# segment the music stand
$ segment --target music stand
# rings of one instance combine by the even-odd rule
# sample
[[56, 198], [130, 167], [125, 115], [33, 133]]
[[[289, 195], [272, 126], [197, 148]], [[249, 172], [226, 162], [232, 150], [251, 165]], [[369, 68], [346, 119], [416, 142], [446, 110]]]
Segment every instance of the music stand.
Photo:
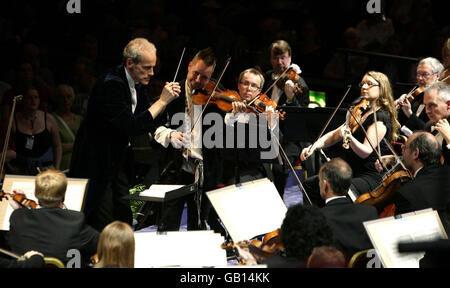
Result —
[[[188, 185], [183, 186], [179, 185], [168, 185], [154, 184], [149, 187], [149, 189], [133, 194], [128, 195], [123, 197], [123, 199], [140, 201], [151, 202], [162, 203], [183, 197], [197, 192], [198, 188], [198, 183], [193, 183]], [[142, 223], [145, 223], [146, 219], [150, 216], [147, 212], [143, 217]], [[157, 222], [158, 226], [158, 230], [161, 232], [159, 225], [159, 216]]]

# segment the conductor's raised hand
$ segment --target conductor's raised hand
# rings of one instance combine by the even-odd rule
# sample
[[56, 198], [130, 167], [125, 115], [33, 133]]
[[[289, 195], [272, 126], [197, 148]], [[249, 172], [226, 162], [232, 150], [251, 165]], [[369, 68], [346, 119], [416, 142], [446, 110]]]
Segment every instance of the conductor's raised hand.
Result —
[[177, 82], [166, 82], [165, 86], [164, 87], [160, 96], [160, 100], [164, 102], [163, 103], [167, 105], [168, 104], [176, 98], [178, 97], [181, 91], [181, 88], [179, 83]]

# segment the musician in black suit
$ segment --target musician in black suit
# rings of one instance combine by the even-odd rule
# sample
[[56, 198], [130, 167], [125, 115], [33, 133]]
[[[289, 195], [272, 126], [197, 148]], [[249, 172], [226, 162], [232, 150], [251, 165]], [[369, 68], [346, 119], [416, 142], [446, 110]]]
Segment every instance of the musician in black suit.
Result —
[[[211, 205], [204, 192], [215, 189], [220, 182], [222, 173], [222, 158], [219, 150], [212, 147], [205, 149], [206, 139], [203, 134], [213, 125], [205, 125], [203, 120], [210, 112], [221, 113], [219, 109], [213, 107], [206, 109], [201, 118], [202, 106], [194, 104], [193, 97], [198, 91], [206, 96], [208, 92], [203, 90], [208, 85], [211, 93], [215, 84], [210, 81], [216, 65], [216, 59], [212, 48], [206, 48], [198, 52], [189, 63], [187, 76], [185, 80], [180, 81], [181, 85], [181, 95], [167, 107], [169, 121], [168, 125], [158, 127], [155, 133], [155, 140], [169, 150], [167, 154], [172, 156], [173, 166], [169, 169], [174, 171], [176, 184], [188, 185], [194, 183], [197, 176], [200, 181], [202, 186], [198, 192], [176, 199], [164, 202], [158, 229], [162, 231], [179, 231], [184, 204], [187, 203], [187, 230], [199, 230], [206, 229], [210, 211]], [[219, 125], [224, 125], [221, 115]], [[208, 223], [212, 227], [217, 224]], [[212, 218], [210, 222], [215, 222]], [[216, 231], [221, 229], [217, 227]]]
[[[425, 109], [426, 106], [423, 95], [417, 95], [411, 105], [410, 101], [406, 100], [408, 94], [402, 94], [395, 102], [396, 107], [400, 107], [403, 113], [399, 113], [399, 122], [409, 129], [413, 131], [422, 129], [427, 120]], [[423, 89], [425, 89], [434, 83], [438, 82], [441, 77], [444, 68], [440, 61], [432, 57], [427, 57], [429, 58], [422, 59], [419, 63], [416, 70], [417, 86]]]
[[363, 225], [363, 222], [373, 220], [378, 218], [376, 207], [363, 204], [353, 203], [346, 195], [351, 184], [352, 174], [352, 170], [346, 162], [339, 158], [336, 158], [326, 163], [320, 168], [319, 175], [319, 184], [321, 197], [325, 200], [325, 207], [321, 208], [333, 232], [333, 246], [340, 250], [349, 258], [356, 252], [372, 248], [372, 245]]
[[181, 90], [177, 82], [166, 83], [159, 99], [150, 106], [148, 98], [142, 86], [148, 84], [153, 73], [157, 58], [155, 45], [142, 38], [136, 38], [128, 43], [123, 52], [123, 64], [99, 79], [89, 99], [86, 117], [79, 130], [75, 141], [70, 173], [70, 177], [85, 178], [90, 179], [84, 211], [86, 215], [88, 223], [100, 231], [108, 224], [116, 220], [122, 221], [132, 225], [132, 214], [128, 200], [122, 198], [129, 194], [133, 166], [131, 137], [150, 133], [165, 121], [164, 117], [157, 117], [174, 98], [178, 97]]
[[[309, 89], [305, 81], [300, 75], [301, 71], [298, 65], [292, 63], [292, 50], [289, 44], [283, 40], [277, 40], [270, 45], [269, 49], [270, 57], [270, 61], [273, 69], [266, 72], [264, 76], [265, 82], [262, 94], [265, 93], [269, 87], [273, 87], [267, 93], [268, 97], [277, 103], [277, 108], [282, 108], [283, 106], [306, 107], [309, 105]], [[280, 195], [283, 195], [287, 177], [289, 173], [288, 164], [284, 162], [284, 165], [274, 164], [273, 167], [274, 182]], [[290, 142], [280, 139], [281, 144], [292, 164], [297, 160], [301, 151], [301, 147], [300, 143], [294, 142]], [[298, 79], [295, 83], [286, 76], [278, 81], [280, 77], [290, 66], [296, 74]], [[280, 122], [280, 131], [283, 132], [284, 128], [282, 121]], [[273, 83], [276, 81], [283, 83], [282, 87]]]
[[54, 170], [47, 170], [37, 175], [35, 182], [35, 195], [38, 200], [39, 205], [38, 209], [32, 209], [22, 208], [8, 196], [9, 203], [15, 208], [10, 218], [9, 245], [13, 253], [21, 255], [28, 251], [33, 250], [39, 251], [47, 257], [55, 257], [67, 263], [70, 259], [68, 252], [71, 249], [77, 249], [80, 253], [83, 259], [79, 259], [84, 263], [96, 252], [99, 233], [94, 229], [86, 224], [84, 214], [80, 212], [64, 209], [64, 202], [67, 185], [67, 178], [62, 172]]
[[430, 208], [435, 209], [440, 214], [442, 221], [445, 227], [445, 214], [447, 205], [450, 201], [450, 187], [448, 183], [450, 175], [450, 167], [440, 165], [441, 150], [440, 146], [436, 138], [431, 134], [427, 132], [415, 132], [402, 147], [402, 153], [405, 166], [414, 173], [414, 179], [400, 188], [395, 195], [394, 202], [396, 206], [396, 214], [400, 214]]
[[444, 82], [439, 82], [431, 85], [424, 91], [424, 103], [426, 106], [426, 112], [430, 121], [425, 125], [425, 130], [430, 132], [435, 135], [442, 147], [442, 154], [444, 158], [444, 165], [450, 165], [450, 127], [449, 123], [450, 119], [450, 86]]

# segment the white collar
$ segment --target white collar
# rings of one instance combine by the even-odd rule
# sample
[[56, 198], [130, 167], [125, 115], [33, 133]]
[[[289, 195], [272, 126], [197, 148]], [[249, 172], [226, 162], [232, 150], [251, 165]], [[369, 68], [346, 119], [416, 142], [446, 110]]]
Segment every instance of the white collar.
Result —
[[125, 66], [124, 68], [126, 73], [126, 77], [130, 88], [135, 89], [136, 82], [135, 84], [135, 82], [131, 76]]
[[423, 166], [419, 168], [415, 171], [414, 176], [415, 179], [418, 173], [423, 167]]
[[336, 196], [334, 197], [333, 197], [326, 199], [325, 204], [328, 204], [330, 201], [341, 198], [348, 198], [345, 196]]

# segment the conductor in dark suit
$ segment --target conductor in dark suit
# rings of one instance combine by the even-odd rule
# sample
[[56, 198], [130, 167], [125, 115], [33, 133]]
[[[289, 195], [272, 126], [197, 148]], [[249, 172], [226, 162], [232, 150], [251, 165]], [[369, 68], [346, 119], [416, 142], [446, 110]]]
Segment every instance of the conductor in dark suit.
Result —
[[320, 168], [319, 175], [319, 179], [320, 193], [326, 204], [325, 207], [321, 208], [333, 232], [333, 246], [342, 251], [347, 257], [351, 257], [356, 252], [372, 248], [372, 245], [363, 225], [363, 222], [373, 220], [378, 218], [376, 207], [363, 204], [353, 203], [346, 195], [350, 186], [352, 177], [352, 171], [349, 165], [343, 159], [335, 158], [326, 163]]
[[11, 215], [10, 220], [9, 243], [11, 250], [15, 253], [21, 255], [28, 251], [33, 250], [39, 251], [46, 257], [55, 257], [64, 262], [71, 260], [67, 257], [69, 249], [77, 249], [86, 262], [90, 257], [96, 253], [97, 245], [99, 234], [96, 230], [86, 224], [84, 214], [80, 212], [64, 209], [64, 202], [67, 185], [67, 178], [62, 172], [54, 170], [47, 170], [37, 175], [35, 182], [35, 196], [38, 200], [39, 208], [35, 209], [20, 208], [18, 204], [8, 196], [10, 204], [15, 209]]
[[174, 98], [178, 97], [181, 88], [177, 82], [166, 83], [159, 99], [150, 106], [142, 85], [148, 85], [151, 77], [154, 73], [157, 58], [155, 46], [144, 38], [136, 38], [128, 43], [123, 52], [123, 64], [99, 79], [88, 102], [87, 113], [86, 117], [80, 128], [75, 141], [70, 172], [71, 177], [86, 178], [90, 179], [88, 191], [84, 210], [88, 223], [100, 231], [108, 224], [116, 220], [122, 221], [132, 225], [132, 214], [128, 200], [122, 198], [129, 194], [133, 165], [131, 141], [132, 137], [145, 134], [151, 132], [164, 121], [164, 117], [157, 117]]

